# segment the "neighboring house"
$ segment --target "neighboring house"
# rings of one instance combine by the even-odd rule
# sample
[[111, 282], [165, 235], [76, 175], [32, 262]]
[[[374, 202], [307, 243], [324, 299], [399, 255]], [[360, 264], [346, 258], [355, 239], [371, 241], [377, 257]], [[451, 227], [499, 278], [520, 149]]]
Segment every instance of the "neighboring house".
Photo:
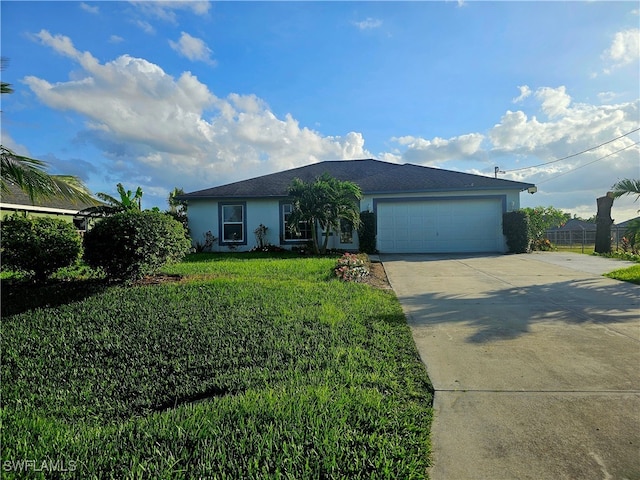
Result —
[[86, 231], [88, 227], [88, 220], [90, 215], [80, 213], [80, 211], [93, 205], [77, 202], [75, 203], [70, 200], [62, 198], [53, 198], [30, 200], [29, 195], [14, 185], [8, 185], [9, 193], [2, 193], [0, 197], [0, 219], [16, 212], [27, 212], [32, 215], [37, 216], [53, 216], [64, 219], [74, 224], [77, 229], [82, 231]]
[[612, 226], [612, 230], [614, 228], [620, 231], [620, 232], [624, 232], [630, 225], [632, 222], [636, 222], [640, 221], [640, 217], [636, 217], [626, 221], [615, 224]]
[[[305, 245], [311, 239], [310, 230], [303, 227], [299, 236], [291, 233], [287, 224], [292, 204], [287, 197], [288, 188], [294, 177], [310, 183], [325, 172], [342, 181], [349, 180], [359, 185], [363, 193], [359, 209], [376, 213], [377, 249], [382, 253], [481, 252], [505, 252], [506, 245], [502, 230], [502, 213], [519, 209], [521, 191], [535, 192], [535, 186], [531, 184], [408, 164], [395, 164], [371, 159], [357, 160], [327, 161], [186, 194], [178, 198], [188, 201], [189, 225], [193, 241], [201, 244], [208, 230], [217, 238], [213, 251], [224, 251], [230, 248], [245, 252], [257, 244], [254, 233], [260, 224], [267, 227], [266, 242], [287, 248]], [[329, 239], [329, 248], [358, 250], [358, 233], [348, 225], [344, 225]]]
[[571, 246], [574, 244], [594, 244], [595, 242], [596, 231], [597, 227], [595, 223], [585, 221], [573, 218], [573, 219], [568, 220], [563, 226], [547, 230], [546, 235], [547, 239], [552, 243], [556, 245], [567, 245]]

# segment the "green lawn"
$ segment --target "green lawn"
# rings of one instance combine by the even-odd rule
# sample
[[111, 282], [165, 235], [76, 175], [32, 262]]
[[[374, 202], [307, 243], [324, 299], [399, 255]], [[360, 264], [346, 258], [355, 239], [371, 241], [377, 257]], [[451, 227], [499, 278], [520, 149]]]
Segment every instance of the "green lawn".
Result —
[[633, 283], [640, 285], [640, 264], [625, 268], [612, 271], [604, 275], [610, 278], [616, 279]]
[[99, 279], [55, 283], [37, 288], [24, 284], [3, 284], [1, 433], [3, 478], [366, 478], [427, 478], [432, 390], [399, 304], [393, 293], [330, 278], [336, 258], [298, 258], [291, 255], [199, 254], [165, 272], [186, 276], [181, 283], [132, 287], [107, 286]]

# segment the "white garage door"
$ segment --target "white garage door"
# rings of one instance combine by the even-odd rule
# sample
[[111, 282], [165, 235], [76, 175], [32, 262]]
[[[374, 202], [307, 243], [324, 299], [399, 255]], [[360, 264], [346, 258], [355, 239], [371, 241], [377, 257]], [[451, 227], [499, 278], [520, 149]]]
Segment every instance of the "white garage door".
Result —
[[383, 253], [442, 253], [465, 252], [497, 252], [504, 249], [502, 229], [502, 200], [497, 198], [469, 200], [429, 200], [398, 202], [388, 202], [380, 201], [377, 206], [377, 239], [379, 251]]

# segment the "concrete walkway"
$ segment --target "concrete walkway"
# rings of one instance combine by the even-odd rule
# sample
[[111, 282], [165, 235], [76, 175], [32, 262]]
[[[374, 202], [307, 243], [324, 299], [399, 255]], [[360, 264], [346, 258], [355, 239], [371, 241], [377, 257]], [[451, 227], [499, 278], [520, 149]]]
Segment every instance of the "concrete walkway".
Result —
[[380, 255], [386, 272], [407, 316], [417, 346], [435, 388], [434, 404], [435, 416], [432, 431], [433, 465], [429, 473], [432, 480], [500, 479], [599, 479], [640, 479], [640, 286], [605, 278], [601, 274], [630, 264], [591, 256], [550, 252], [525, 255]]

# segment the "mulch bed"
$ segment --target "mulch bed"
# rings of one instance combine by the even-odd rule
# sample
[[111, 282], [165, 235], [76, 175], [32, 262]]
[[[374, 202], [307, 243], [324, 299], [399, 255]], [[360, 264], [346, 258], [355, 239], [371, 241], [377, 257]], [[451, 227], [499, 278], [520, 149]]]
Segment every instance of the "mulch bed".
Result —
[[363, 278], [361, 281], [373, 287], [383, 289], [390, 289], [392, 288], [388, 280], [383, 264], [378, 262], [370, 263], [370, 268], [369, 275]]

